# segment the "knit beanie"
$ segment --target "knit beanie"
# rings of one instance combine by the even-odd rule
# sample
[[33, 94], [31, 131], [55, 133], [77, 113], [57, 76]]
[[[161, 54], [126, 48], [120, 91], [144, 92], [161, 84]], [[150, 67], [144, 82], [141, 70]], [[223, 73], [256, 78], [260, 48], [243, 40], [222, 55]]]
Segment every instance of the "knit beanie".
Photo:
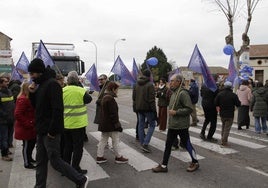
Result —
[[28, 67], [28, 72], [33, 73], [44, 73], [45, 71], [45, 66], [43, 62], [44, 61], [38, 58], [36, 58], [32, 60]]

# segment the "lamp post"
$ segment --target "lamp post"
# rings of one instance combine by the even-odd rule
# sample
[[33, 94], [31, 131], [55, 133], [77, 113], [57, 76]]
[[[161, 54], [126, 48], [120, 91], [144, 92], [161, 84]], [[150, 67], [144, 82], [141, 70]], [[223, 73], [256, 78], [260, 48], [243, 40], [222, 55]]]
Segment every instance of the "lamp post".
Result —
[[88, 40], [82, 40], [85, 42], [89, 42], [93, 44], [95, 48], [95, 56], [96, 70], [97, 68], [97, 44], [96, 46], [95, 42]]
[[124, 38], [120, 38], [122, 39], [117, 39], [114, 43], [114, 63], [116, 59], [115, 60], [116, 56], [116, 44], [120, 41], [126, 41], [126, 39]]

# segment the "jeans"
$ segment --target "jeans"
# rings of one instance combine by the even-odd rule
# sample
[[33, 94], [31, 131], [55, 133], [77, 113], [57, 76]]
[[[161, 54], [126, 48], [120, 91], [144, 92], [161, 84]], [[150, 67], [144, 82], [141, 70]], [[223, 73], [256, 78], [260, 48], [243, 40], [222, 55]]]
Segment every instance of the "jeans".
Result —
[[11, 147], [13, 145], [13, 141], [14, 127], [14, 123], [10, 123], [9, 125], [8, 123], [8, 147]]
[[24, 166], [26, 166], [30, 165], [31, 162], [30, 161], [32, 158], [32, 153], [36, 143], [36, 139], [33, 139], [29, 140], [23, 140], [23, 144], [22, 153], [24, 161]]
[[162, 164], [167, 166], [169, 158], [171, 153], [171, 149], [173, 144], [175, 140], [176, 138], [177, 140], [177, 135], [179, 135], [181, 142], [181, 143], [186, 149], [190, 155], [191, 158], [193, 163], [197, 163], [198, 161], [197, 159], [195, 150], [192, 145], [190, 141], [190, 138], [188, 129], [182, 129], [178, 130], [172, 129], [168, 129], [168, 131], [166, 141], [164, 154]]
[[[154, 119], [154, 113], [152, 112], [138, 112], [139, 124], [138, 130], [139, 132], [139, 140], [142, 146], [143, 145], [148, 145], [150, 141], [154, 131], [156, 125], [156, 121]], [[148, 130], [146, 136], [145, 135], [144, 128], [145, 124], [145, 120], [146, 118], [149, 124]]]
[[36, 170], [36, 181], [35, 188], [46, 188], [46, 184], [48, 168], [48, 160], [50, 160], [50, 162], [53, 168], [58, 171], [63, 175], [75, 183], [80, 185], [84, 183], [86, 178], [85, 176], [79, 173], [67, 163], [61, 159], [60, 154], [60, 135], [56, 135], [55, 138], [51, 138], [46, 135], [37, 135], [36, 152], [36, 159], [37, 163]]
[[3, 156], [7, 156], [8, 154], [8, 126], [6, 125], [1, 124], [0, 127], [0, 141], [1, 155]]
[[255, 121], [255, 132], [257, 133], [261, 133], [261, 128], [265, 134], [267, 131], [266, 117], [254, 117]]
[[64, 148], [63, 157], [64, 161], [65, 161], [73, 166], [76, 170], [80, 170], [80, 164], [82, 157], [83, 154], [84, 138], [85, 133], [84, 128], [72, 129], [64, 129]]

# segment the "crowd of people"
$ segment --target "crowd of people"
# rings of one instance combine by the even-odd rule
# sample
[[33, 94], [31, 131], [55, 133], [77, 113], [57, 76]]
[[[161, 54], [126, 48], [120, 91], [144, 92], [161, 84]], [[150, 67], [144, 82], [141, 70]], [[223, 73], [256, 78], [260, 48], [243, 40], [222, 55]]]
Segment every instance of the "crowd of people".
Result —
[[[36, 170], [35, 188], [46, 187], [48, 160], [54, 169], [75, 183], [77, 187], [86, 187], [88, 183], [87, 170], [80, 167], [80, 163], [83, 155], [84, 142], [88, 140], [86, 129], [88, 122], [87, 104], [91, 103], [92, 98], [89, 92], [81, 85], [77, 72], [73, 71], [68, 73], [66, 84], [64, 81], [64, 77], [45, 65], [41, 59], [36, 58], [31, 61], [28, 68], [31, 81], [25, 81], [21, 83], [17, 81], [10, 81], [8, 77], [0, 76], [0, 145], [2, 160], [7, 161], [12, 161], [12, 152], [8, 149], [13, 147], [13, 134], [15, 139], [22, 141], [22, 154], [25, 168]], [[151, 81], [151, 72], [147, 69], [142, 72], [132, 90], [133, 110], [137, 115], [136, 138], [139, 142], [142, 151], [151, 154], [150, 141], [157, 125], [160, 132], [167, 131], [166, 143], [162, 161], [157, 167], [152, 168], [153, 173], [168, 172], [168, 163], [172, 148], [182, 147], [187, 150], [192, 160], [186, 171], [190, 172], [197, 171], [199, 164], [195, 150], [190, 140], [189, 127], [196, 126], [199, 121], [197, 117], [196, 106], [200, 97], [204, 115], [204, 119], [199, 137], [205, 141], [216, 143], [219, 141], [213, 137], [216, 130], [218, 113], [222, 123], [220, 147], [230, 147], [228, 138], [234, 119], [234, 112], [238, 107], [237, 129], [241, 131], [244, 126], [249, 130], [250, 122], [249, 112], [252, 111], [256, 134], [267, 133], [268, 93], [268, 83], [257, 82], [255, 86], [247, 80], [242, 80], [237, 92], [233, 91], [232, 82], [225, 81], [222, 85], [218, 84], [217, 91], [212, 91], [204, 83], [200, 89], [196, 80], [192, 79], [187, 89], [183, 75], [179, 74], [172, 75], [168, 84], [166, 78], [160, 78], [158, 86]], [[119, 85], [115, 82], [109, 81], [107, 75], [103, 74], [98, 77], [100, 90], [96, 102], [96, 111], [94, 123], [98, 125], [98, 130], [102, 134], [97, 149], [96, 163], [100, 164], [107, 162], [105, 155], [105, 148], [108, 144], [108, 139], [111, 137], [116, 163], [128, 163], [128, 159], [121, 154], [119, 147], [120, 133], [123, 129], [119, 119], [119, 109], [116, 101]], [[36, 146], [36, 157], [33, 156], [33, 151]], [[206, 136], [206, 130], [209, 123], [210, 126]], [[214, 77], [215, 83], [218, 77]]]

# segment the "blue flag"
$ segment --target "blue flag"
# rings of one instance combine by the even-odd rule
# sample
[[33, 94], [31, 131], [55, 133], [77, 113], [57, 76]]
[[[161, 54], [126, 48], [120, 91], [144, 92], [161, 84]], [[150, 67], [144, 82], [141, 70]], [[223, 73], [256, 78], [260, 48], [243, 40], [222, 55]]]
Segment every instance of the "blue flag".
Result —
[[99, 85], [98, 82], [98, 78], [96, 68], [94, 63], [89, 70], [85, 75], [87, 80], [89, 81], [91, 85], [90, 84], [90, 89], [92, 92], [92, 90], [96, 91], [100, 91]]
[[37, 50], [36, 57], [37, 58], [38, 58], [42, 59], [46, 67], [49, 65], [51, 68], [54, 64], [54, 62], [51, 57], [47, 49], [41, 39], [40, 42], [40, 43]]
[[189, 69], [198, 73], [200, 73], [203, 75], [204, 83], [206, 86], [207, 87], [214, 92], [214, 91], [218, 90], [217, 89], [216, 83], [212, 76], [208, 67], [206, 63], [197, 46], [196, 44], [193, 53], [189, 62], [188, 67]]
[[28, 68], [29, 62], [24, 52], [22, 52], [22, 53], [19, 60], [16, 65], [16, 69], [19, 70], [23, 71], [23, 73], [28, 73]]
[[112, 72], [117, 75], [121, 77], [121, 84], [124, 85], [131, 85], [135, 83], [135, 81], [131, 74], [121, 59], [119, 55], [115, 62], [111, 70], [111, 72]]
[[227, 78], [227, 80], [233, 83], [234, 85], [234, 82], [237, 76], [237, 72], [234, 64], [233, 55], [231, 55], [230, 58], [229, 64], [228, 68], [229, 74]]
[[137, 81], [138, 76], [139, 74], [139, 70], [135, 60], [135, 58], [133, 58], [133, 63], [132, 72], [132, 76], [135, 81]]
[[15, 67], [12, 67], [11, 80], [18, 80], [22, 82], [24, 79], [23, 77], [18, 71]]

